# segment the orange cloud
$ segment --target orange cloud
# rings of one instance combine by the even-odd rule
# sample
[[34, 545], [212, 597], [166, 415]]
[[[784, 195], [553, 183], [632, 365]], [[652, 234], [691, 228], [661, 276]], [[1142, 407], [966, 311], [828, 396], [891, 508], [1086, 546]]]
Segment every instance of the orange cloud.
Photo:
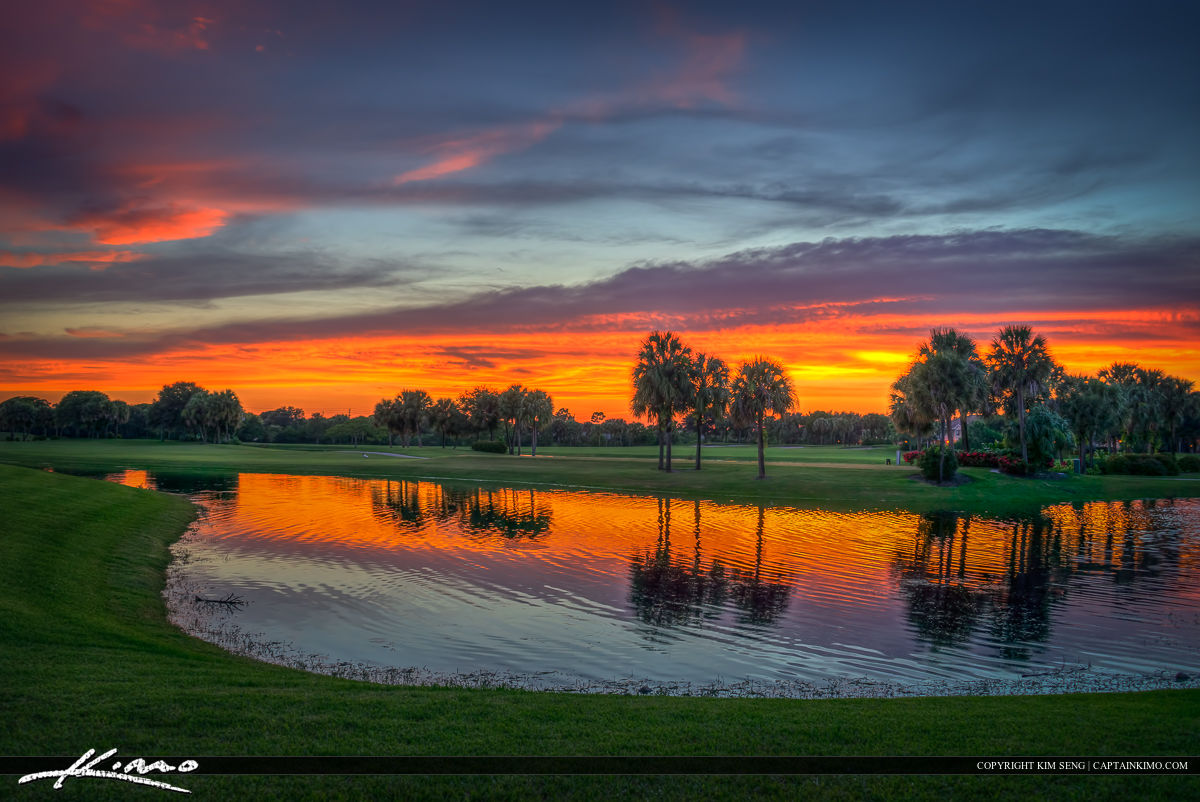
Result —
[[79, 230], [92, 231], [96, 242], [112, 245], [159, 242], [209, 236], [224, 225], [230, 212], [215, 208], [187, 208], [171, 203], [159, 206], [143, 206], [129, 203], [117, 211], [87, 213], [72, 220], [68, 228]]
[[132, 261], [142, 258], [142, 254], [132, 251], [86, 251], [59, 253], [23, 253], [7, 251], [0, 251], [0, 266], [20, 268], [30, 268], [40, 266], [61, 264], [70, 262], [89, 263], [102, 266], [106, 264]]

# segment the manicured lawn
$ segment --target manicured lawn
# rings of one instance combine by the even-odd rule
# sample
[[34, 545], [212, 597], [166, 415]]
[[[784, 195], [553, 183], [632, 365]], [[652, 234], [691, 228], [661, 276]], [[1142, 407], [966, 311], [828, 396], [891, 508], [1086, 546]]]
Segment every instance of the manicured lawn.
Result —
[[[878, 453], [869, 464], [854, 461], [835, 464], [841, 455], [871, 454], [875, 449], [812, 448], [811, 463], [797, 457], [808, 449], [769, 449], [768, 478], [757, 481], [752, 447], [712, 448], [718, 454], [697, 473], [677, 450], [674, 473], [656, 471], [657, 452], [651, 448], [607, 449], [621, 456], [599, 456], [584, 449], [551, 449], [535, 458], [488, 454], [430, 446], [419, 448], [275, 447], [120, 441], [0, 442], [0, 462], [68, 471], [105, 471], [120, 467], [183, 472], [256, 472], [422, 479], [508, 485], [536, 485], [599, 489], [694, 498], [842, 510], [904, 509], [918, 512], [945, 509], [1000, 515], [1029, 511], [1053, 503], [1200, 496], [1200, 475], [1165, 478], [1121, 476], [1075, 476], [1054, 480], [1013, 478], [984, 469], [963, 469], [972, 482], [958, 487], [938, 488], [912, 480], [917, 471], [907, 466], [885, 466]], [[371, 454], [383, 450], [426, 458], [407, 459]]]
[[[166, 623], [160, 594], [169, 543], [180, 535], [194, 513], [183, 498], [0, 464], [0, 712], [0, 755], [78, 755], [88, 748], [119, 747], [122, 755], [711, 755], [1194, 755], [1200, 728], [1200, 691], [1036, 697], [802, 701], [599, 696], [374, 686], [255, 663], [184, 635]], [[470, 777], [422, 778], [211, 777], [192, 775], [176, 782], [206, 799], [672, 798], [1113, 799], [1182, 799], [1200, 795], [1196, 777], [598, 777]], [[251, 460], [246, 470], [287, 470], [279, 453], [296, 462], [297, 453], [248, 448], [49, 443], [19, 452], [31, 461], [58, 458], [76, 468], [112, 466], [112, 462], [140, 467], [227, 468], [230, 454]], [[45, 784], [19, 787], [8, 776], [3, 798], [122, 798], [163, 793], [99, 780], [72, 780], [59, 792]], [[326, 472], [355, 460], [322, 454], [310, 473]], [[453, 465], [450, 456], [428, 464]]]

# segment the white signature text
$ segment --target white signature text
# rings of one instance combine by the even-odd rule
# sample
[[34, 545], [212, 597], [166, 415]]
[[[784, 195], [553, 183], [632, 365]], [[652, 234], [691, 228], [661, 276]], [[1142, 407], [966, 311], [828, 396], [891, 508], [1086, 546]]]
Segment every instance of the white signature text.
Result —
[[53, 788], [60, 789], [67, 777], [93, 777], [119, 780], [182, 793], [192, 793], [189, 790], [143, 776], [151, 772], [166, 773], [172, 772], [189, 773], [199, 767], [195, 760], [184, 760], [177, 767], [160, 760], [147, 764], [144, 758], [137, 758], [124, 763], [120, 759], [113, 763], [111, 770], [97, 768], [115, 755], [118, 750], [113, 748], [95, 757], [96, 749], [89, 749], [66, 770], [39, 772], [20, 777], [19, 784], [50, 778], [57, 778]]

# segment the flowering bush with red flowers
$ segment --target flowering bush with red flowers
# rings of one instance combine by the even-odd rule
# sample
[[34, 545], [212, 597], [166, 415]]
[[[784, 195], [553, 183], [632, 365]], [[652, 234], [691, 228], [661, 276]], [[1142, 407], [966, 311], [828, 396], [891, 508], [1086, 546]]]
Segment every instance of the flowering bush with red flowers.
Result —
[[959, 451], [957, 454], [959, 465], [963, 467], [975, 467], [996, 468], [1000, 467], [999, 461], [1003, 455], [991, 452], [973, 451]]
[[920, 457], [923, 452], [920, 450], [914, 450], [903, 453], [902, 458], [906, 464], [912, 464], [916, 459]]

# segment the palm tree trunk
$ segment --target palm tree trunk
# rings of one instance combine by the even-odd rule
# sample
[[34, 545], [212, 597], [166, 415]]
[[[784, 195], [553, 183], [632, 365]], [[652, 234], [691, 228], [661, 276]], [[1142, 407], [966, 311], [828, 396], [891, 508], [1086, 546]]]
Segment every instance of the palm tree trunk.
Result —
[[536, 456], [538, 428], [535, 423], [531, 428], [531, 456]]
[[695, 463], [695, 470], [701, 470], [701, 450], [703, 435], [703, 422], [702, 407], [698, 404], [696, 408], [696, 418], [697, 440]]
[[1023, 462], [1028, 463], [1028, 453], [1026, 440], [1025, 423], [1025, 414], [1024, 393], [1023, 388], [1018, 388], [1017, 395], [1019, 434]]
[[959, 410], [960, 423], [961, 429], [961, 438], [964, 451], [970, 451], [967, 426], [968, 426], [967, 417], [967, 412], [964, 410]]
[[672, 426], [671, 422], [668, 422], [666, 432], [666, 449], [665, 472], [672, 472], [672, 439]]
[[658, 444], [659, 448], [658, 461], [658, 470], [664, 470], [664, 438], [663, 425], [660, 418], [658, 429]]
[[764, 479], [766, 475], [765, 472], [765, 459], [764, 442], [765, 438], [764, 425], [764, 417], [762, 413], [759, 413], [757, 422], [758, 434], [758, 440], [757, 444], [758, 448], [758, 479]]

